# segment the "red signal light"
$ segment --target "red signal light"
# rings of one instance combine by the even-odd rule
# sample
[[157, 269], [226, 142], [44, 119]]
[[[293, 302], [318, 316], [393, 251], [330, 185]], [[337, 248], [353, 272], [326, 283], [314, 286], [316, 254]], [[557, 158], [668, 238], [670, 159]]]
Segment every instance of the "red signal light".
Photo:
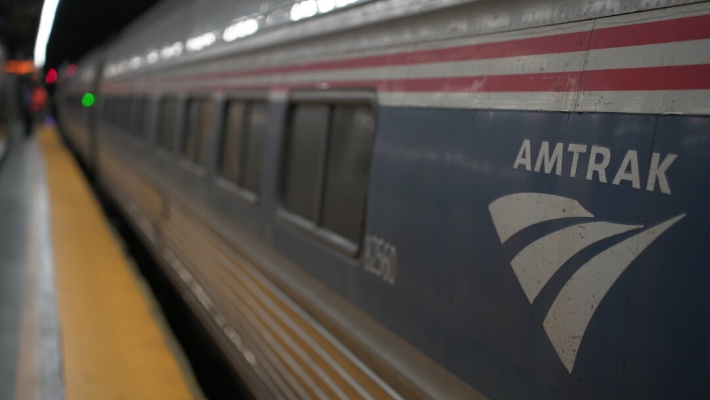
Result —
[[68, 77], [71, 77], [75, 75], [77, 71], [77, 66], [74, 64], [69, 64], [66, 69], [65, 71], [65, 75]]
[[53, 84], [56, 82], [57, 78], [57, 72], [54, 68], [50, 68], [47, 73], [45, 77], [45, 82], [48, 84]]

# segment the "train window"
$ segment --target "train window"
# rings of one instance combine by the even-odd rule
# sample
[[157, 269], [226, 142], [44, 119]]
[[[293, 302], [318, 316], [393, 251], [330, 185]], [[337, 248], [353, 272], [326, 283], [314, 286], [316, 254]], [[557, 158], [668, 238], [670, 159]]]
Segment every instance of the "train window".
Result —
[[186, 132], [183, 139], [182, 150], [183, 156], [189, 160], [199, 164], [203, 164], [203, 154], [211, 127], [212, 117], [212, 100], [205, 98], [201, 99], [189, 99], [187, 109]]
[[116, 124], [119, 128], [124, 129], [125, 129], [126, 113], [126, 101], [125, 97], [122, 96], [118, 98], [118, 104]]
[[133, 98], [129, 97], [124, 97], [124, 118], [122, 122], [123, 128], [129, 132], [132, 128], [133, 108]]
[[160, 123], [158, 131], [158, 144], [163, 148], [167, 150], [172, 150], [173, 145], [172, 143], [176, 128], [176, 122], [177, 102], [175, 98], [171, 97], [166, 97], [161, 100], [160, 105]]
[[359, 242], [363, 227], [366, 196], [368, 186], [371, 156], [374, 137], [374, 120], [371, 107], [363, 105], [336, 105], [333, 110], [327, 155], [326, 170], [323, 198], [322, 225], [327, 229], [341, 235], [354, 242]]
[[317, 220], [321, 182], [328, 129], [329, 108], [328, 104], [303, 104], [292, 106], [285, 163], [285, 178], [283, 188], [283, 200], [285, 207], [295, 213], [312, 221]]
[[263, 143], [267, 125], [267, 103], [260, 101], [251, 101], [231, 100], [227, 104], [224, 127], [224, 133], [222, 137], [222, 152], [220, 162], [220, 170], [222, 177], [255, 194], [259, 194], [261, 179], [262, 155]]
[[241, 137], [243, 126], [245, 103], [240, 101], [229, 101], [227, 105], [224, 124], [224, 133], [222, 137], [222, 150], [220, 164], [220, 170], [221, 174], [224, 178], [237, 184], [241, 184], [240, 179], [241, 169], [240, 164], [241, 158], [240, 153]]
[[[335, 94], [327, 93], [328, 97], [304, 96], [302, 102], [298, 95], [290, 110], [288, 129], [286, 137], [281, 193], [282, 203], [286, 210], [307, 219], [311, 225], [298, 224], [308, 227], [317, 235], [342, 246], [351, 254], [355, 254], [362, 235], [375, 129], [374, 113], [370, 102], [363, 100], [363, 96], [347, 94], [340, 98]], [[342, 238], [335, 240], [328, 232]]]
[[102, 118], [104, 122], [108, 122], [110, 117], [110, 108], [111, 98], [109, 97], [104, 97], [102, 103]]
[[105, 99], [104, 106], [104, 118], [107, 123], [111, 123], [112, 112], [113, 102], [113, 97], [110, 96]]
[[116, 97], [112, 97], [110, 101], [110, 107], [109, 112], [110, 116], [109, 121], [112, 125], [115, 125], [116, 121], [117, 109], [117, 99]]
[[122, 98], [117, 96], [114, 109], [114, 118], [113, 122], [115, 126], [120, 127], [121, 123], [122, 111]]
[[125, 97], [122, 96], [118, 98], [118, 103], [116, 119], [115, 124], [122, 130], [126, 128], [126, 122], [129, 116], [126, 115], [127, 107], [126, 108], [127, 102]]
[[123, 105], [122, 110], [122, 116], [121, 125], [123, 129], [129, 131], [131, 127], [132, 109], [132, 99], [129, 97], [123, 97], [122, 101]]
[[244, 174], [243, 187], [250, 192], [258, 194], [260, 190], [262, 159], [262, 149], [267, 127], [267, 114], [268, 110], [266, 102], [250, 102], [248, 105], [246, 128], [243, 137], [245, 143], [243, 146], [244, 150]]
[[135, 135], [139, 137], [144, 137], [145, 123], [145, 116], [146, 114], [145, 109], [146, 105], [146, 101], [145, 97], [140, 96], [135, 98], [133, 106], [132, 130]]
[[110, 113], [110, 124], [115, 125], [117, 120], [118, 104], [118, 100], [115, 96], [111, 98]]
[[122, 125], [124, 109], [124, 101], [123, 97], [119, 97], [117, 98], [116, 111], [114, 120], [114, 124], [121, 129]]

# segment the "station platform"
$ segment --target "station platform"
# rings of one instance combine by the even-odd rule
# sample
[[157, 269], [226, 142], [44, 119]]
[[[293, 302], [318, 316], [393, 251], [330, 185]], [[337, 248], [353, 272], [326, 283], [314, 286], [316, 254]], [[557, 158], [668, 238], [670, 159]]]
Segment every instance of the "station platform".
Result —
[[189, 368], [161, 318], [160, 312], [123, 249], [80, 170], [53, 127], [39, 127], [32, 138], [16, 137], [0, 165], [0, 399], [30, 400], [61, 399], [193, 399], [202, 397]]

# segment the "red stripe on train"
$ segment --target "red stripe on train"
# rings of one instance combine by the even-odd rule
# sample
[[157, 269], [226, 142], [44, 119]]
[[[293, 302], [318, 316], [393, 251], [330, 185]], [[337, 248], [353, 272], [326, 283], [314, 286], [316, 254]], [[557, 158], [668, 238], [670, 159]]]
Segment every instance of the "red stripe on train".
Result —
[[594, 50], [623, 47], [677, 42], [704, 39], [710, 38], [710, 15], [696, 16], [627, 25], [607, 28], [595, 29], [592, 34], [589, 49]]
[[168, 77], [167, 79], [233, 78], [281, 73], [289, 73], [345, 69], [433, 63], [490, 59], [520, 56], [526, 56], [581, 51], [586, 49], [590, 31], [580, 32], [507, 41], [410, 52], [395, 53], [354, 58], [323, 61], [311, 63], [228, 72], [198, 74]]
[[710, 64], [696, 65], [657, 67], [622, 69], [598, 70], [584, 71], [579, 91], [625, 91], [688, 90], [710, 89]]
[[667, 20], [641, 23], [572, 33], [446, 48], [361, 57], [258, 69], [167, 77], [166, 79], [212, 79], [310, 71], [420, 64], [491, 59], [510, 57], [565, 53], [570, 52], [655, 44], [704, 39], [710, 38], [710, 14]]

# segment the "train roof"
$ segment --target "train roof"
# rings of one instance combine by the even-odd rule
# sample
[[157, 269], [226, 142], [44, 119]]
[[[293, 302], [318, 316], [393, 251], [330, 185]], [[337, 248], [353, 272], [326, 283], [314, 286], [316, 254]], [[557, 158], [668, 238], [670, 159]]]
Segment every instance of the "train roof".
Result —
[[[673, 5], [698, 2], [695, 0], [659, 0], [651, 4], [646, 0], [630, 0], [623, 2], [610, 2], [606, 0], [571, 1], [567, 0], [531, 0], [522, 4], [516, 1], [450, 0], [433, 1], [425, 0], [249, 0], [236, 2], [232, 0], [169, 0], [159, 3], [132, 23], [111, 42], [81, 61], [80, 69], [102, 67], [103, 77], [109, 80], [126, 78], [210, 58], [243, 53], [358, 28], [469, 3], [478, 3], [468, 11], [485, 10], [485, 18], [479, 18], [474, 11], [466, 14], [452, 12], [446, 26], [423, 32], [419, 23], [417, 32], [400, 29], [396, 37], [383, 37], [382, 42], [415, 42], [443, 35], [467, 36], [576, 21]], [[499, 18], [490, 19], [491, 12]]]

